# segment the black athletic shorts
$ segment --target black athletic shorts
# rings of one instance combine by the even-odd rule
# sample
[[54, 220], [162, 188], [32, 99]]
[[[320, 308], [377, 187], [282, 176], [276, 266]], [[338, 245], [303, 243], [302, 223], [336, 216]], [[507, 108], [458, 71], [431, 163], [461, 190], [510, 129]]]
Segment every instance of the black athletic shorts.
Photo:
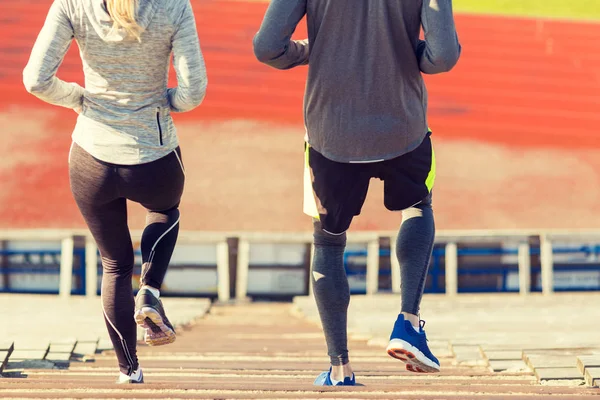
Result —
[[366, 198], [370, 179], [378, 178], [384, 181], [384, 204], [387, 209], [394, 211], [404, 210], [421, 202], [432, 190], [435, 178], [435, 157], [429, 133], [418, 147], [411, 152], [389, 160], [370, 163], [340, 163], [328, 159], [309, 146], [306, 146], [304, 204], [304, 212], [314, 218], [320, 219], [322, 228], [329, 233], [340, 234], [348, 230], [354, 216], [359, 215]]

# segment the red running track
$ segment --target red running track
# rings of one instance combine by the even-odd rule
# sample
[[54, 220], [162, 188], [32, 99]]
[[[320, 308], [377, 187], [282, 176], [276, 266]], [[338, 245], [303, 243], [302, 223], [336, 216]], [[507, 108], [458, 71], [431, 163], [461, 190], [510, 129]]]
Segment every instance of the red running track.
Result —
[[[458, 32], [464, 49], [459, 64], [452, 73], [426, 78], [430, 94], [430, 124], [439, 136], [449, 138], [467, 138], [518, 146], [600, 147], [597, 130], [600, 117], [600, 24], [464, 15], [457, 17]], [[209, 73], [209, 90], [205, 103], [194, 112], [180, 116], [179, 120], [196, 120], [257, 119], [281, 123], [302, 124], [302, 98], [306, 68], [283, 72], [272, 70], [256, 62], [252, 54], [251, 41], [266, 8], [265, 3], [216, 0], [193, 0], [202, 45]], [[12, 105], [47, 107], [23, 91], [20, 76], [32, 44], [51, 2], [47, 0], [8, 2], [0, 3], [0, 33], [3, 39], [0, 48], [0, 109]], [[83, 81], [75, 45], [59, 72], [62, 79]], [[303, 25], [297, 33], [298, 38], [306, 35]]]
[[[429, 121], [437, 137], [454, 140], [470, 139], [518, 148], [550, 147], [571, 150], [582, 154], [585, 148], [600, 148], [597, 128], [600, 116], [600, 24], [466, 15], [459, 15], [456, 19], [464, 53], [458, 65], [450, 74], [426, 77], [430, 95]], [[24, 91], [21, 74], [36, 36], [52, 0], [1, 0], [0, 5], [0, 118], [4, 132], [21, 138], [7, 137], [1, 144], [0, 181], [4, 182], [0, 195], [0, 227], [66, 227], [83, 224], [69, 192], [66, 155], [75, 118], [74, 112], [45, 104]], [[262, 19], [267, 4], [256, 2], [219, 0], [192, 0], [209, 74], [209, 90], [204, 104], [193, 112], [176, 116], [177, 121], [225, 121], [235, 119], [257, 120], [274, 124], [273, 135], [279, 124], [302, 128], [302, 101], [306, 67], [284, 72], [274, 70], [258, 63], [252, 53], [252, 38]], [[245, 220], [256, 229], [263, 229], [263, 219], [252, 220], [242, 209], [249, 206], [232, 202], [233, 188], [239, 191], [239, 182], [223, 184], [216, 171], [211, 171], [220, 188], [211, 188], [231, 213], [231, 217]], [[187, 229], [222, 229], [218, 217], [210, 226], [203, 199], [187, 196], [191, 214], [202, 215], [204, 219]], [[59, 72], [60, 78], [82, 82], [81, 63], [74, 45]], [[289, 218], [301, 206], [284, 197], [271, 200], [282, 205], [281, 218]], [[307, 229], [306, 225], [290, 223], [289, 229]], [[37, 125], [28, 122], [39, 115], [45, 120]], [[205, 154], [202, 149], [188, 148], [189, 154]], [[305, 37], [305, 26], [297, 31], [297, 38]], [[296, 179], [289, 170], [283, 179]], [[270, 187], [272, 196], [284, 196]], [[447, 214], [461, 214], [450, 208]], [[261, 201], [252, 196], [248, 201]]]

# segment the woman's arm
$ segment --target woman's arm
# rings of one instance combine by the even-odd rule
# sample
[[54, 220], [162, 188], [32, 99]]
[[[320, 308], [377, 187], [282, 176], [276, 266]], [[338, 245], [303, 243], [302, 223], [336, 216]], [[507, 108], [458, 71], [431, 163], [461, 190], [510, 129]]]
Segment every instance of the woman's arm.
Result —
[[173, 38], [173, 62], [177, 77], [178, 87], [168, 89], [168, 97], [170, 105], [172, 111], [179, 112], [184, 112], [189, 111], [200, 105], [205, 96], [208, 82], [204, 59], [201, 50], [193, 11], [189, 0], [187, 0], [183, 11], [176, 23], [177, 28]]
[[73, 29], [65, 9], [64, 0], [55, 0], [50, 9], [43, 27], [35, 43], [28, 63], [23, 72], [23, 82], [27, 91], [44, 101], [52, 104], [74, 109], [80, 108], [83, 101], [84, 89], [78, 84], [64, 82], [56, 77], [56, 73], [64, 58], [71, 44], [74, 34]]

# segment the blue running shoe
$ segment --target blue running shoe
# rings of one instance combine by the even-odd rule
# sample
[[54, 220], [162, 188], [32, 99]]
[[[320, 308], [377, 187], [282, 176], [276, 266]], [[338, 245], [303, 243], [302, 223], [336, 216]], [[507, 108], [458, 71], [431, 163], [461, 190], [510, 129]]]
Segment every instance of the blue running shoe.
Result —
[[332, 381], [330, 376], [331, 372], [331, 367], [330, 370], [322, 373], [314, 380], [314, 385], [319, 386], [356, 386], [355, 375], [353, 374], [351, 378], [345, 377], [344, 382], [338, 382], [334, 385]]
[[427, 344], [427, 340], [425, 332], [423, 328], [426, 321], [421, 321], [420, 328], [420, 332], [416, 332], [411, 323], [405, 320], [401, 313], [396, 321], [386, 350], [390, 356], [400, 360], [406, 364], [406, 369], [413, 372], [426, 373], [435, 373], [440, 371], [440, 365], [439, 361], [431, 352]]

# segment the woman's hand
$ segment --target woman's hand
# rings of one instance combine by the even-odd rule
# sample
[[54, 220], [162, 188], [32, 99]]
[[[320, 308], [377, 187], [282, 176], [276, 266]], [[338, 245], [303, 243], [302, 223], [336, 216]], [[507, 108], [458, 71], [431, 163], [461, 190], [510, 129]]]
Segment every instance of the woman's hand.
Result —
[[73, 109], [77, 114], [81, 114], [82, 110], [82, 108], [81, 107], [77, 107]]

